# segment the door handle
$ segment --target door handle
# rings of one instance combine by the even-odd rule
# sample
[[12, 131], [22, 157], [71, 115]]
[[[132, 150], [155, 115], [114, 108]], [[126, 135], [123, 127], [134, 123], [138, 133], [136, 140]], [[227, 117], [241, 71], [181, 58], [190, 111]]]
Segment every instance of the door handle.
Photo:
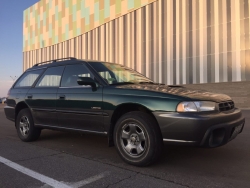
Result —
[[33, 96], [32, 95], [28, 95], [27, 97], [28, 99], [32, 99]]
[[59, 99], [65, 99], [65, 95], [59, 95]]

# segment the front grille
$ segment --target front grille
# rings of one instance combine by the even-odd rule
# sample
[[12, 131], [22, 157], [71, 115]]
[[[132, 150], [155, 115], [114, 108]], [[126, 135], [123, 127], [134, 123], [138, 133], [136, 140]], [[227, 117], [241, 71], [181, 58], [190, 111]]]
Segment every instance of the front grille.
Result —
[[227, 111], [233, 109], [234, 109], [235, 106], [233, 101], [225, 101], [227, 102], [223, 102], [219, 103], [219, 110], [222, 111]]

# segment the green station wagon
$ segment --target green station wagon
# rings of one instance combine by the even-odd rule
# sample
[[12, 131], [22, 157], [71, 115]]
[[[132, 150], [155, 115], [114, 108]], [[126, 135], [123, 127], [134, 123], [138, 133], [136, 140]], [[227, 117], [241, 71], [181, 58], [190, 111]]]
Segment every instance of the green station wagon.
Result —
[[26, 142], [33, 141], [39, 138], [42, 129], [71, 130], [106, 135], [110, 146], [114, 145], [122, 159], [128, 163], [139, 166], [146, 166], [156, 161], [161, 153], [164, 141], [171, 144], [182, 144], [206, 147], [217, 147], [225, 144], [236, 137], [243, 129], [245, 120], [240, 110], [234, 107], [234, 103], [229, 96], [222, 94], [216, 94], [204, 91], [189, 89], [181, 86], [167, 85], [156, 83], [134, 70], [119, 64], [97, 61], [81, 60], [73, 58], [65, 58], [46, 62], [39, 63], [27, 70], [23, 74], [15, 83], [9, 91], [5, 111], [6, 117], [14, 122], [19, 138]]

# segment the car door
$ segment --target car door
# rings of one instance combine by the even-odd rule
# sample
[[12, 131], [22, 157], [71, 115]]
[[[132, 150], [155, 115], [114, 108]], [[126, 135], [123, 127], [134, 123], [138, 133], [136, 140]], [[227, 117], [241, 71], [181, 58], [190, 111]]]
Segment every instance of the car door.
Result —
[[103, 89], [101, 85], [94, 89], [90, 86], [82, 86], [78, 85], [77, 81], [78, 77], [90, 77], [95, 79], [93, 75], [90, 71], [85, 64], [76, 64], [74, 65], [70, 65], [66, 66], [62, 79], [61, 85], [57, 93], [57, 114], [59, 126], [63, 127], [67, 129], [74, 129], [78, 130], [79, 129], [92, 132], [104, 132], [103, 124], [102, 103], [102, 93]]
[[57, 124], [56, 111], [56, 99], [57, 101], [56, 95], [60, 84], [61, 78], [64, 68], [64, 66], [59, 66], [57, 67], [52, 67], [47, 69], [40, 78], [36, 84], [33, 88], [29, 90], [26, 96], [26, 101], [32, 110], [32, 113], [35, 125], [40, 126], [56, 126]]

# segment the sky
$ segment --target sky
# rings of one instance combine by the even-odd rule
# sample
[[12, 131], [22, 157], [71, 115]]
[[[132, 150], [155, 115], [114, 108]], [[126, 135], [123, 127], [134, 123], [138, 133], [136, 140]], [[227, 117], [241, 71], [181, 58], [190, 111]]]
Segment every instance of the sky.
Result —
[[23, 11], [34, 4], [40, 0], [0, 0], [0, 97], [6, 97], [9, 89], [13, 83], [13, 79], [9, 76], [18, 77], [22, 74], [23, 60], [22, 50], [23, 42]]

